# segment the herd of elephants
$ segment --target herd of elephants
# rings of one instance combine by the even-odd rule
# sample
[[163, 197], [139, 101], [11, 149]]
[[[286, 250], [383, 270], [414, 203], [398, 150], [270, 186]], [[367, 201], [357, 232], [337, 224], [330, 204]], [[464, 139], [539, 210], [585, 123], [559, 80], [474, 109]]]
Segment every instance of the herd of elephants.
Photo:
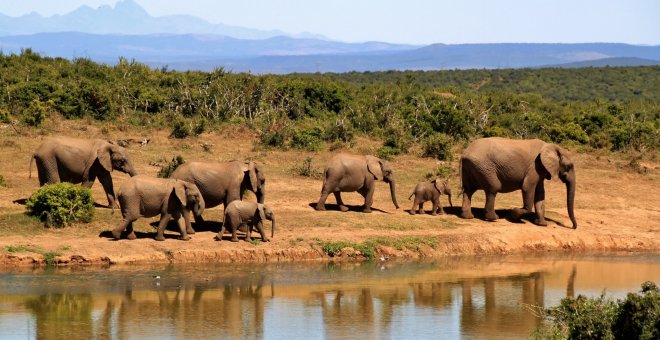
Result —
[[[203, 210], [224, 204], [224, 220], [215, 240], [222, 240], [225, 231], [231, 232], [231, 241], [238, 241], [237, 234], [239, 227], [246, 226], [246, 240], [251, 241], [250, 236], [255, 226], [263, 241], [269, 241], [263, 229], [263, 221], [272, 221], [271, 239], [275, 230], [275, 214], [265, 203], [265, 178], [264, 169], [257, 162], [236, 160], [225, 162], [195, 161], [182, 164], [167, 178], [158, 178], [137, 174], [126, 149], [110, 141], [98, 139], [82, 139], [66, 137], [47, 137], [35, 152], [32, 159], [36, 162], [40, 185], [62, 182], [80, 183], [89, 189], [97, 178], [105, 190], [110, 208], [119, 205], [124, 220], [112, 232], [114, 239], [136, 239], [132, 223], [141, 217], [153, 217], [161, 214], [155, 240], [164, 240], [164, 232], [170, 220], [177, 220], [182, 240], [188, 240], [194, 232], [190, 218], [191, 211], [197, 223], [203, 223]], [[533, 221], [537, 225], [546, 226], [544, 180], [558, 177], [566, 185], [568, 214], [574, 229], [578, 226], [573, 212], [576, 181], [574, 165], [566, 150], [538, 139], [519, 140], [491, 137], [474, 140], [461, 154], [459, 170], [463, 200], [460, 218], [472, 219], [471, 200], [474, 191], [482, 190], [486, 193], [485, 219], [491, 221], [498, 219], [494, 206], [496, 194], [522, 190], [523, 207], [513, 209], [511, 219], [519, 219], [534, 209], [536, 216]], [[329, 194], [333, 193], [340, 211], [348, 211], [341, 198], [341, 192], [359, 192], [364, 198], [363, 212], [370, 213], [376, 181], [381, 180], [389, 184], [392, 201], [398, 209], [393, 171], [389, 162], [373, 156], [336, 154], [325, 168], [322, 190], [315, 210], [325, 210], [325, 202]], [[441, 194], [447, 195], [451, 205], [451, 193], [446, 180], [436, 180], [419, 183], [411, 195], [415, 196], [411, 214], [418, 208], [421, 213], [424, 201], [433, 201], [432, 214], [444, 213], [439, 199]], [[114, 191], [111, 174], [115, 169], [131, 176], [121, 187], [117, 196]], [[257, 202], [243, 201], [243, 193], [247, 190], [255, 192]]]

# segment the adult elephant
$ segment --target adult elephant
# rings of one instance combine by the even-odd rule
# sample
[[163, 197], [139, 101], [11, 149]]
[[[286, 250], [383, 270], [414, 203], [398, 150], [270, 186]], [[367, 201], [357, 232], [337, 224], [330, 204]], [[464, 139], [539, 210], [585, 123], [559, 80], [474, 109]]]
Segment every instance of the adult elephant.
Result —
[[32, 160], [36, 161], [40, 185], [51, 184], [61, 182], [80, 183], [90, 189], [97, 177], [105, 191], [110, 208], [116, 205], [116, 197], [114, 192], [112, 179], [110, 172], [117, 170], [135, 177], [136, 173], [133, 164], [124, 148], [106, 140], [98, 139], [82, 139], [66, 137], [49, 137], [44, 140], [35, 152], [30, 162], [30, 178], [31, 176]]
[[[244, 191], [249, 190], [255, 193], [258, 202], [263, 204], [265, 197], [265, 178], [264, 171], [258, 163], [251, 161], [241, 161], [235, 160], [226, 162], [204, 162], [200, 161], [188, 162], [181, 165], [172, 173], [171, 178], [187, 181], [196, 185], [199, 189], [205, 202], [207, 208], [212, 208], [221, 204], [226, 208], [229, 203], [235, 200], [242, 200]], [[195, 214], [195, 221], [200, 224], [204, 222], [201, 214]]]
[[523, 200], [523, 209], [513, 209], [512, 217], [517, 220], [525, 213], [531, 212], [533, 205], [537, 216], [533, 223], [543, 226], [547, 225], [544, 215], [545, 211], [545, 199], [544, 180], [558, 177], [566, 184], [567, 194], [567, 207], [570, 220], [576, 229], [577, 224], [574, 214], [574, 204], [576, 184], [576, 177], [574, 165], [567, 151], [557, 146], [537, 139], [531, 140], [514, 140], [496, 137], [479, 139], [471, 143], [463, 153], [460, 160], [460, 168], [463, 192], [462, 218], [474, 218], [471, 209], [471, 197], [476, 190], [484, 190], [486, 195], [485, 214], [486, 220], [495, 220], [499, 217], [495, 213], [494, 205], [496, 194], [522, 190]]
[[325, 202], [329, 194], [333, 192], [340, 210], [344, 212], [348, 210], [341, 198], [341, 192], [352, 192], [357, 191], [366, 199], [363, 208], [363, 212], [370, 214], [376, 180], [382, 180], [390, 185], [390, 192], [392, 201], [397, 209], [399, 208], [396, 198], [395, 185], [392, 169], [390, 163], [386, 161], [373, 156], [338, 154], [332, 158], [325, 170], [324, 175], [324, 180], [321, 195], [316, 206], [316, 210], [325, 210]]

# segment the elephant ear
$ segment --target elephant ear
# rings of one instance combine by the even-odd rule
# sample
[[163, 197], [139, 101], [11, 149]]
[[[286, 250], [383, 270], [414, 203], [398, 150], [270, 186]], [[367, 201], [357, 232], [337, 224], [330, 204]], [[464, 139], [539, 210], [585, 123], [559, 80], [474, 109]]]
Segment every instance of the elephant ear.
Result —
[[264, 205], [260, 203], [258, 203], [257, 206], [258, 213], [262, 222], [267, 220], [265, 214], [264, 209]]
[[96, 157], [103, 168], [109, 172], [113, 170], [112, 166], [111, 155], [111, 150], [110, 145], [102, 145], [104, 146], [99, 147], [96, 152]]
[[173, 190], [176, 196], [184, 207], [188, 205], [187, 199], [186, 190], [185, 186], [183, 182], [176, 179], [173, 185]]
[[547, 144], [542, 147], [539, 157], [543, 166], [549, 174], [549, 178], [551, 179], [558, 176], [559, 169], [560, 155], [559, 150], [557, 146], [552, 144]]
[[250, 161], [248, 164], [248, 168], [249, 174], [250, 184], [253, 192], [257, 192], [258, 185], [257, 174], [256, 165], [254, 162]]
[[382, 164], [382, 160], [372, 156], [367, 156], [367, 163], [368, 171], [374, 175], [377, 180], [382, 180], [383, 178]]
[[436, 179], [433, 181], [435, 189], [439, 192], [442, 194], [445, 186], [445, 182], [440, 181], [439, 179]]

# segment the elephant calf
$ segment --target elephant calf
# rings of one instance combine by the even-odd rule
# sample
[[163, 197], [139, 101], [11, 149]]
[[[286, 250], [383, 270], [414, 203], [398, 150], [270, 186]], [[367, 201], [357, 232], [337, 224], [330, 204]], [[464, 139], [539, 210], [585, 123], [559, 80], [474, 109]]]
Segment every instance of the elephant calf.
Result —
[[[173, 219], [177, 221], [180, 229], [182, 240], [190, 240], [188, 234], [194, 234], [189, 217], [189, 211], [202, 214], [205, 204], [200, 192], [195, 184], [175, 179], [166, 179], [137, 175], [129, 179], [121, 186], [118, 198], [123, 218], [122, 222], [112, 231], [114, 238], [119, 240], [122, 232], [126, 229], [128, 239], [136, 239], [132, 223], [140, 217], [152, 217], [160, 214], [160, 220], [155, 238], [158, 242], [164, 240], [164, 231], [169, 221]], [[186, 224], [181, 221], [182, 216]]]
[[254, 202], [236, 200], [229, 203], [224, 212], [224, 219], [221, 229], [214, 239], [221, 241], [226, 229], [232, 233], [231, 242], [238, 242], [237, 233], [238, 228], [243, 224], [247, 224], [246, 241], [251, 241], [251, 233], [254, 226], [259, 231], [262, 241], [267, 242], [269, 241], [263, 229], [263, 221], [268, 220], [272, 221], [271, 230], [271, 238], [274, 237], [275, 227], [275, 216], [271, 209], [263, 204]]
[[451, 198], [451, 191], [449, 185], [448, 178], [443, 181], [436, 179], [432, 181], [418, 183], [411, 195], [409, 196], [409, 200], [414, 195], [415, 197], [410, 213], [414, 215], [417, 206], [419, 213], [423, 213], [423, 204], [427, 201], [432, 201], [433, 205], [431, 213], [435, 216], [437, 213], [444, 214], [440, 200], [440, 194], [447, 194], [449, 202], [453, 208], [453, 204]]

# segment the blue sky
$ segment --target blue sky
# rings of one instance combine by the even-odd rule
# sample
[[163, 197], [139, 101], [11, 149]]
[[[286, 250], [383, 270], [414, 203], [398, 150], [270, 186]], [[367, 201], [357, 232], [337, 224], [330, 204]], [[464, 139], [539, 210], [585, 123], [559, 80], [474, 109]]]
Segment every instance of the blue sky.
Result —
[[[292, 33], [309, 32], [323, 35], [332, 39], [351, 42], [372, 41], [419, 44], [442, 43], [551, 42], [567, 43], [586, 42], [617, 42], [656, 45], [660, 45], [660, 0], [545, 0], [466, 0], [334, 0], [328, 1], [298, 0], [135, 0], [153, 16], [176, 14], [187, 14], [202, 18], [210, 22], [261, 29], [277, 29]], [[84, 4], [94, 8], [103, 5], [114, 5], [118, 0], [1, 0], [0, 13], [12, 16], [18, 16], [32, 12], [47, 16], [67, 13]]]

